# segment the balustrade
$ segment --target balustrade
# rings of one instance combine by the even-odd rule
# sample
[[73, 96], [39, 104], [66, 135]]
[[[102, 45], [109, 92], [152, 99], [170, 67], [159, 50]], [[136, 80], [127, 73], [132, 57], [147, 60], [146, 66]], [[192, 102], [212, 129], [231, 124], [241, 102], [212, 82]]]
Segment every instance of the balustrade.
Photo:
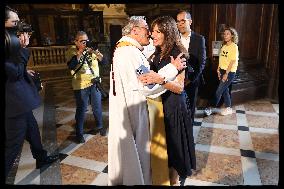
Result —
[[31, 56], [29, 60], [29, 64], [27, 64], [31, 67], [39, 67], [53, 65], [61, 65], [65, 64], [66, 66], [65, 54], [68, 47], [66, 46], [51, 46], [47, 47], [29, 47], [30, 52]]
[[[71, 77], [70, 70], [69, 70], [67, 65], [67, 61], [65, 57], [66, 51], [68, 50], [68, 46], [49, 46], [47, 47], [30, 47], [29, 46], [30, 56], [28, 64], [28, 69], [35, 70], [39, 72], [44, 80], [54, 79], [55, 78], [63, 78], [61, 77], [67, 78]], [[109, 62], [110, 63], [111, 60], [110, 53], [110, 49], [109, 45], [101, 44], [99, 44], [99, 48], [100, 50], [104, 55], [108, 63]], [[108, 75], [110, 69], [110, 65], [111, 64], [108, 64], [101, 67], [100, 72], [101, 75]]]

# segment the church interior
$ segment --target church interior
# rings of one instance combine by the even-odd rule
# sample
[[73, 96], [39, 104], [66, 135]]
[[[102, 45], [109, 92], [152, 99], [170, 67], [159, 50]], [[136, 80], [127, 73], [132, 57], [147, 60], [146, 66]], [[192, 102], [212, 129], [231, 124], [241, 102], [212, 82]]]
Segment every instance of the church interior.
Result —
[[[166, 15], [176, 18], [177, 11], [186, 9], [191, 13], [192, 21], [191, 29], [205, 37], [206, 51], [206, 65], [203, 72], [205, 82], [199, 89], [195, 119], [193, 127], [197, 167], [192, 176], [188, 177], [185, 182], [185, 186], [224, 186], [247, 185], [279, 185], [279, 98], [278, 94], [279, 82], [279, 37], [278, 4], [138, 4], [134, 3], [126, 4], [44, 4], [8, 4], [18, 11], [20, 19], [30, 24], [34, 32], [30, 39], [29, 49], [31, 54], [28, 64], [28, 68], [39, 72], [43, 83], [43, 89], [39, 92], [42, 99], [42, 105], [33, 111], [39, 126], [43, 145], [49, 154], [59, 154], [59, 159], [50, 165], [37, 169], [27, 141], [24, 143], [22, 151], [18, 155], [5, 184], [18, 185], [92, 185], [107, 186], [108, 168], [108, 139], [94, 130], [95, 122], [90, 105], [88, 109], [84, 129], [86, 143], [80, 144], [75, 143], [75, 118], [76, 105], [71, 83], [72, 77], [65, 58], [67, 47], [73, 43], [76, 31], [81, 30], [86, 31], [90, 39], [98, 43], [98, 48], [106, 58], [108, 64], [100, 67], [100, 73], [102, 77], [102, 86], [109, 92], [110, 80], [109, 74], [113, 51], [116, 43], [122, 36], [121, 30], [131, 15], [145, 16], [149, 25], [157, 16]], [[205, 116], [203, 111], [209, 98], [213, 96], [218, 84], [218, 79], [216, 71], [219, 57], [214, 54], [214, 43], [222, 40], [222, 28], [227, 25], [233, 27], [238, 31], [239, 39], [239, 64], [235, 79], [230, 87], [233, 113], [227, 116], [221, 116], [217, 114]], [[109, 103], [107, 99], [102, 101], [103, 125], [108, 128], [109, 121]]]

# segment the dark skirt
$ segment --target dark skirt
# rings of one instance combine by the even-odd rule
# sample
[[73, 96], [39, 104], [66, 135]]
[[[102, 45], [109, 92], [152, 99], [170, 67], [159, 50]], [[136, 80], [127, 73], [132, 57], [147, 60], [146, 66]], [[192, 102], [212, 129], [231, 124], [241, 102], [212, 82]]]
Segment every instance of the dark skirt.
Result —
[[171, 103], [175, 103], [175, 108], [172, 107], [165, 112], [165, 118], [166, 134], [168, 154], [168, 163], [169, 167], [175, 168], [181, 178], [185, 178], [193, 173], [191, 169], [196, 169], [196, 164], [195, 147], [193, 135], [193, 128], [191, 120], [191, 113], [186, 102], [186, 94], [181, 94], [177, 100], [177, 95], [175, 95], [175, 101], [171, 101]]

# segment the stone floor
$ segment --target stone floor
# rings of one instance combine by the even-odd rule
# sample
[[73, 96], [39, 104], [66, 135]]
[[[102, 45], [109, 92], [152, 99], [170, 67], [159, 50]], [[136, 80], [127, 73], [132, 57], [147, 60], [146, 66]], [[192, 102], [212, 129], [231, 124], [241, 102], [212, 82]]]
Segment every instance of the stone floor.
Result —
[[[186, 179], [185, 185], [207, 186], [242, 185], [277, 185], [279, 181], [279, 104], [273, 104], [267, 100], [263, 99], [234, 106], [232, 115], [222, 116], [214, 114], [205, 118], [202, 108], [198, 108], [194, 125], [194, 137], [196, 145], [197, 167], [192, 176]], [[35, 162], [30, 152], [29, 145], [26, 141], [21, 152], [6, 183], [10, 184], [21, 185], [33, 184], [40, 185], [52, 184], [67, 185], [71, 184], [82, 185], [107, 185], [107, 137], [103, 137], [98, 134], [90, 133], [91, 130], [95, 129], [95, 122], [90, 107], [88, 109], [84, 136], [86, 140], [86, 144], [76, 144], [75, 140], [74, 125], [75, 103], [71, 86], [71, 80], [61, 81], [50, 82], [46, 84], [45, 89], [41, 94], [44, 102], [42, 106], [35, 110], [35, 115], [38, 121], [42, 136], [44, 148], [48, 150], [50, 154], [59, 153], [61, 159], [49, 166], [39, 169], [35, 169]], [[108, 101], [103, 101], [103, 114], [104, 126], [108, 128]]]

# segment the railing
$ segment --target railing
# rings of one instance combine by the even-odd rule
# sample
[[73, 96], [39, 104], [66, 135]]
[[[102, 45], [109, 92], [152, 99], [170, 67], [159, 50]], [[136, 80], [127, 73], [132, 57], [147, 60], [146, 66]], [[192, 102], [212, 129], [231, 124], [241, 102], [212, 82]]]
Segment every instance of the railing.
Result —
[[29, 47], [31, 56], [29, 62], [29, 66], [33, 67], [37, 67], [53, 65], [61, 65], [65, 64], [66, 65], [65, 53], [68, 47], [66, 46], [51, 46], [47, 47]]
[[[37, 71], [48, 70], [62, 70], [67, 69], [68, 71], [67, 62], [65, 56], [68, 46], [48, 46], [46, 47], [29, 47], [30, 55], [29, 61], [28, 64], [28, 69], [39, 70]], [[101, 51], [109, 64], [102, 66], [100, 70], [101, 74], [106, 74], [107, 76], [110, 69], [110, 62], [112, 61], [112, 57], [110, 57], [110, 45], [107, 43], [102, 43], [98, 45], [99, 50]]]

